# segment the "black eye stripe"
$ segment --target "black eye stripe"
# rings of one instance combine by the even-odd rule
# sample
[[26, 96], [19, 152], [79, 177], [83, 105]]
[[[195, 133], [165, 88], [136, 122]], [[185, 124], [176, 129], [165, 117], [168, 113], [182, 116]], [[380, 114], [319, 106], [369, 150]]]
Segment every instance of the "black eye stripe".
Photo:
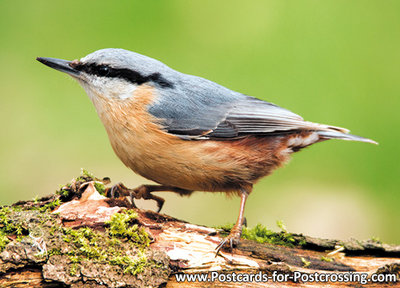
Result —
[[152, 82], [157, 84], [162, 87], [169, 88], [173, 88], [173, 84], [164, 78], [162, 77], [160, 73], [155, 73], [145, 76], [136, 71], [124, 68], [113, 68], [107, 65], [101, 65], [93, 63], [84, 64], [78, 63], [73, 65], [74, 69], [93, 75], [104, 77], [115, 78], [120, 78], [128, 81], [134, 84], [140, 85], [147, 82]]

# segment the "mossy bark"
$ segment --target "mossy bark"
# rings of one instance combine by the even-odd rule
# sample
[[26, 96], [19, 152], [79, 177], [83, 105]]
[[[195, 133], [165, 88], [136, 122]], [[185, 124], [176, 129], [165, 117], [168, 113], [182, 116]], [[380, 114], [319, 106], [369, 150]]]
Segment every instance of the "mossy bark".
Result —
[[[223, 230], [194, 225], [159, 213], [132, 208], [132, 203], [124, 198], [110, 199], [98, 194], [105, 191], [102, 181], [86, 173], [64, 187], [54, 195], [34, 201], [25, 201], [0, 209], [0, 287], [204, 287], [205, 282], [178, 283], [175, 277], [176, 273], [210, 273], [215, 270], [224, 273], [262, 272], [290, 274], [296, 271], [308, 273], [325, 272], [344, 273], [348, 272], [391, 273], [400, 278], [400, 246], [387, 245], [376, 241], [342, 241], [314, 238], [301, 235], [291, 234], [286, 231], [272, 234], [263, 228], [248, 230], [245, 234], [246, 238], [259, 241], [243, 239], [233, 251], [224, 250], [216, 257], [214, 249], [223, 236]], [[386, 283], [360, 285], [356, 283], [307, 283], [308, 287], [383, 287], [393, 287], [394, 284]], [[230, 287], [241, 286], [254, 287], [255, 283], [207, 282], [207, 287]], [[257, 283], [257, 287], [281, 287], [282, 283], [269, 282]], [[287, 282], [285, 286], [295, 286], [299, 283]]]

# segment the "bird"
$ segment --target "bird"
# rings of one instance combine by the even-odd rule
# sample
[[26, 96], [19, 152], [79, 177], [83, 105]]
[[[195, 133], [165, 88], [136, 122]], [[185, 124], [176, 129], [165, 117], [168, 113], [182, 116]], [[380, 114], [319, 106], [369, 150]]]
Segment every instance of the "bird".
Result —
[[344, 128], [305, 121], [302, 117], [277, 105], [229, 89], [207, 79], [179, 72], [157, 60], [128, 50], [113, 48], [109, 48], [96, 51], [80, 59], [71, 61], [53, 58], [37, 57], [38, 61], [52, 68], [68, 74], [78, 81], [92, 101], [108, 135], [113, 150], [123, 163], [136, 173], [157, 183], [157, 185], [143, 185], [134, 190], [138, 193], [135, 197], [156, 200], [160, 212], [164, 198], [151, 194], [156, 191], [169, 191], [188, 196], [195, 191], [212, 192], [224, 192], [229, 195], [239, 195], [241, 200], [238, 218], [230, 232], [215, 248], [217, 255], [222, 248], [231, 249], [237, 246], [241, 236], [246, 200], [253, 190], [253, 186], [259, 179], [268, 175], [288, 161], [291, 154], [315, 143], [331, 139], [341, 139], [378, 144], [373, 140], [351, 134]]

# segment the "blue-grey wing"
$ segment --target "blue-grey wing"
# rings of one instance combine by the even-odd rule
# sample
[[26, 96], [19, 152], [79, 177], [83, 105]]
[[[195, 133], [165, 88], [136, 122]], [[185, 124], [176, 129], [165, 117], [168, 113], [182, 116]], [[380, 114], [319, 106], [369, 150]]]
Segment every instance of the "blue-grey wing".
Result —
[[155, 103], [149, 107], [149, 112], [153, 115], [162, 120], [165, 130], [184, 139], [215, 139], [228, 140], [247, 135], [263, 135], [285, 133], [293, 130], [316, 129], [322, 125], [304, 121], [302, 117], [288, 110], [273, 104], [231, 90], [205, 79], [193, 76], [186, 75], [173, 89], [163, 90]]

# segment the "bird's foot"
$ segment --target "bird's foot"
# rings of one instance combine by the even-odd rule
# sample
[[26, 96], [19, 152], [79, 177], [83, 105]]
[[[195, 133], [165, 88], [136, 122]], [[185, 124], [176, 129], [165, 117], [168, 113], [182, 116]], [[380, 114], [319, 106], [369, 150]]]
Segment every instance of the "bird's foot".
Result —
[[216, 255], [214, 256], [217, 256], [220, 250], [225, 246], [225, 247], [229, 247], [231, 250], [239, 244], [240, 239], [242, 231], [241, 226], [239, 226], [239, 227], [235, 225], [232, 229], [229, 235], [222, 240], [215, 249], [216, 251]]
[[132, 189], [127, 188], [125, 185], [120, 182], [121, 183], [118, 183], [109, 188], [106, 188], [106, 189], [105, 193], [108, 198], [117, 198], [126, 196], [130, 196], [130, 192]]
[[134, 201], [134, 193], [135, 193], [134, 189], [130, 189], [125, 186], [125, 185], [121, 183], [117, 183], [111, 187], [106, 189], [105, 193], [106, 197], [114, 199], [116, 198], [123, 197], [127, 197], [130, 203], [132, 208], [137, 208], [137, 207]]
[[157, 212], [158, 214], [161, 210], [164, 204], [165, 200], [162, 198], [158, 196], [151, 194], [152, 190], [151, 187], [153, 186], [144, 185], [142, 185], [134, 189], [135, 193], [135, 199], [143, 199], [148, 200], [150, 199], [156, 201], [158, 209], [157, 208]]
[[154, 200], [157, 204], [158, 209], [156, 210], [158, 214], [161, 210], [165, 201], [164, 199], [158, 196], [151, 194], [154, 189], [152, 189], [153, 185], [142, 185], [134, 189], [127, 188], [126, 186], [121, 183], [116, 184], [111, 187], [106, 189], [106, 196], [110, 198], [129, 197], [134, 208], [137, 208], [136, 203], [135, 205], [134, 199]]

